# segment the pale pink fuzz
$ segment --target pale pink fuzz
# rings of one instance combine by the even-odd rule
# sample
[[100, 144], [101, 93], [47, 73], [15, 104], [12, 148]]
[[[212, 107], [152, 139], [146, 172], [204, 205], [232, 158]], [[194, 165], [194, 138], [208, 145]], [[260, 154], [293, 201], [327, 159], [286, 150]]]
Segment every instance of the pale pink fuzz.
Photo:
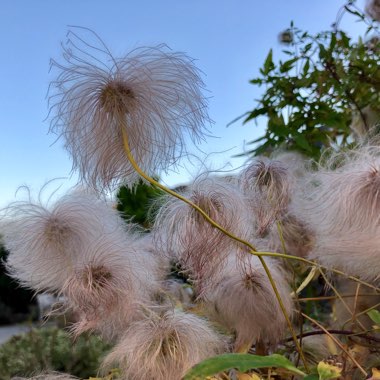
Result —
[[291, 213], [289, 213], [284, 216], [275, 224], [270, 229], [266, 239], [269, 251], [288, 254], [306, 258], [313, 247], [315, 239], [312, 230], [307, 226], [305, 222], [301, 220]]
[[194, 315], [177, 310], [170, 310], [162, 314], [151, 312], [142, 319], [131, 324], [120, 341], [106, 358], [103, 367], [111, 368], [116, 367], [121, 369], [121, 380], [180, 380], [192, 366], [205, 359], [221, 353], [226, 350], [226, 344], [224, 339], [214, 331], [206, 321]]
[[[219, 266], [223, 264], [230, 250], [246, 252], [247, 248], [229, 237], [214, 227], [196, 210], [182, 201], [169, 196], [157, 215], [154, 231], [156, 238], [163, 251], [169, 252], [172, 256], [196, 283], [198, 287], [213, 274], [212, 273], [219, 270]], [[253, 234], [253, 225], [252, 216], [244, 196], [238, 188], [223, 180], [207, 176], [203, 176], [195, 180], [183, 194], [186, 197], [199, 207], [212, 219], [229, 232], [242, 239], [251, 241]]]
[[122, 129], [127, 135], [132, 153], [138, 165], [148, 174], [155, 175], [175, 164], [185, 152], [184, 145], [187, 134], [195, 142], [202, 138], [205, 124], [209, 122], [207, 111], [207, 102], [202, 92], [204, 87], [201, 77], [191, 58], [184, 54], [173, 52], [165, 45], [138, 48], [121, 57], [114, 57], [103, 42], [95, 33], [83, 28], [79, 34], [78, 29], [69, 31], [67, 44], [63, 46], [63, 63], [53, 60], [51, 66], [57, 74], [56, 80], [50, 86], [50, 105], [52, 114], [51, 131], [55, 132], [64, 139], [66, 148], [73, 158], [73, 169], [78, 170], [83, 181], [100, 190], [113, 188], [123, 182], [128, 186], [133, 186], [139, 178], [126, 156], [123, 144]]
[[67, 299], [67, 307], [75, 312], [79, 317], [78, 322], [72, 326], [72, 330], [76, 335], [88, 330], [93, 330], [99, 332], [107, 339], [113, 339], [119, 336], [132, 321], [139, 317], [140, 306], [150, 304], [155, 295], [160, 289], [165, 273], [158, 258], [153, 252], [153, 248], [146, 238], [122, 233], [121, 235], [112, 234], [112, 240], [102, 238], [95, 241], [82, 252], [82, 258], [77, 264], [72, 274], [67, 279], [60, 293]]
[[[205, 302], [209, 317], [236, 334], [235, 348], [248, 344], [252, 344], [255, 341], [261, 340], [268, 343], [277, 343], [286, 332], [287, 324], [267, 275], [257, 257], [246, 255], [243, 264], [231, 255], [227, 265], [214, 280], [212, 285], [206, 290], [202, 298]], [[288, 315], [292, 317], [292, 300], [290, 295], [291, 291], [282, 272], [273, 261], [267, 259], [266, 261]]]
[[306, 158], [297, 152], [278, 151], [273, 154], [273, 160], [281, 162], [287, 168], [289, 183], [289, 192], [291, 196], [286, 213], [284, 213], [277, 219], [276, 223], [272, 224], [268, 230], [268, 234], [265, 238], [269, 251], [282, 252], [292, 255], [306, 257], [312, 248], [314, 243], [314, 236], [312, 230], [308, 227], [303, 219], [303, 214], [298, 211], [297, 203], [300, 191], [304, 184], [304, 178], [310, 165]]
[[126, 231], [126, 225], [115, 210], [103, 201], [96, 198], [93, 194], [79, 191], [74, 191], [59, 199], [51, 206], [42, 204], [38, 201], [15, 202], [7, 208], [7, 217], [2, 229], [4, 245], [10, 253], [7, 260], [7, 268], [10, 274], [24, 285], [39, 291], [59, 291], [68, 277], [72, 273], [74, 265], [80, 258], [85, 247], [100, 236], [110, 237], [113, 233]]
[[96, 330], [108, 338], [114, 338], [137, 315], [140, 304], [149, 303], [161, 285], [167, 264], [156, 254], [151, 239], [140, 234], [134, 225], [128, 224], [120, 217], [117, 211], [91, 194], [83, 192], [74, 192], [63, 197], [48, 209], [37, 203], [26, 202], [13, 204], [8, 209], [9, 222], [3, 227], [5, 247], [10, 251], [6, 264], [9, 273], [24, 285], [39, 291], [49, 291], [63, 295], [66, 302], [66, 308], [75, 312], [79, 319], [72, 329], [77, 334], [87, 330]]
[[264, 236], [273, 223], [281, 217], [286, 211], [291, 199], [291, 186], [294, 179], [286, 164], [280, 161], [272, 160], [262, 157], [254, 160], [241, 174], [239, 180], [239, 184], [245, 194], [249, 197], [252, 210], [257, 220], [257, 232], [259, 236]]
[[308, 186], [305, 191], [303, 204], [299, 204], [309, 228], [315, 232], [315, 246], [310, 254], [310, 258], [316, 259], [323, 265], [339, 269], [367, 280], [374, 280], [379, 276], [380, 270], [380, 153], [379, 147], [363, 146], [358, 149], [340, 154], [330, 159], [327, 167], [321, 167], [319, 171], [311, 175]]

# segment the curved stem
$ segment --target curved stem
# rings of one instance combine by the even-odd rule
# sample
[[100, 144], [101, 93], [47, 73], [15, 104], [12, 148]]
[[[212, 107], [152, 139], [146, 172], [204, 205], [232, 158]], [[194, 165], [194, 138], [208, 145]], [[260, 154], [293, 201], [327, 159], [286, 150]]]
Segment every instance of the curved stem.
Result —
[[[256, 254], [257, 252], [256, 248], [248, 242], [238, 237], [226, 230], [211, 218], [198, 206], [186, 198], [156, 181], [144, 172], [135, 161], [130, 148], [127, 134], [124, 128], [121, 128], [124, 147], [127, 157], [132, 166], [140, 176], [156, 187], [184, 202], [199, 212], [209, 223], [227, 236], [236, 241], [243, 244], [249, 248], [251, 253]], [[294, 339], [294, 342], [306, 369], [307, 369], [307, 363], [297, 338], [291, 322], [281, 298], [274, 280], [267, 265], [262, 257], [258, 256], [259, 259], [266, 273], [274, 292], [290, 331]]]
[[298, 352], [304, 364], [306, 370], [308, 371], [308, 368], [306, 359], [304, 356], [303, 351], [299, 342], [297, 338], [297, 335], [293, 328], [293, 326], [285, 307], [282, 301], [282, 299], [279, 293], [275, 282], [272, 277], [268, 267], [263, 257], [262, 256], [258, 256], [259, 259], [266, 273], [274, 292], [283, 314], [292, 336]]
[[256, 256], [264, 256], [275, 257], [294, 260], [302, 262], [331, 272], [342, 276], [353, 281], [363, 285], [376, 291], [380, 293], [380, 288], [377, 287], [370, 283], [363, 281], [356, 277], [349, 275], [342, 271], [336, 269], [332, 269], [322, 265], [314, 261], [306, 259], [301, 257], [273, 252], [255, 251], [251, 251], [250, 253]]
[[232, 239], [245, 245], [249, 247], [253, 252], [257, 251], [253, 245], [229, 232], [208, 216], [201, 208], [185, 197], [168, 188], [160, 183], [149, 176], [139, 167], [134, 158], [131, 152], [127, 135], [124, 129], [122, 129], [123, 139], [125, 151], [128, 159], [133, 167], [140, 176], [156, 187], [173, 196], [179, 199], [187, 204], [199, 212], [212, 226], [216, 228], [224, 234], [228, 236]]

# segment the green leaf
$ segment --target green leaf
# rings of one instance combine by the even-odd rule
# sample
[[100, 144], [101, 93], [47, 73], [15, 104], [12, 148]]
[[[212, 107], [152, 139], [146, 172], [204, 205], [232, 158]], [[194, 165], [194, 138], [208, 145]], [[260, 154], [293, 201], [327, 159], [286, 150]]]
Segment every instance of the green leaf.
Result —
[[318, 43], [319, 49], [319, 57], [322, 61], [325, 57], [326, 59], [327, 53], [326, 49], [324, 45], [320, 43], [319, 45]]
[[367, 314], [371, 319], [372, 321], [376, 323], [376, 325], [380, 326], [380, 312], [377, 310], [374, 309], [367, 312]]
[[244, 124], [251, 120], [256, 118], [261, 115], [264, 115], [268, 113], [268, 111], [267, 107], [262, 107], [264, 108], [259, 108], [255, 109], [244, 119], [243, 124]]
[[363, 14], [362, 14], [359, 12], [350, 8], [349, 6], [345, 5], [344, 8], [346, 11], [352, 14], [357, 16], [361, 19], [365, 18], [364, 17]]
[[298, 59], [298, 57], [297, 57], [290, 60], [286, 61], [280, 65], [280, 71], [281, 73], [285, 73], [289, 71], [293, 68], [294, 64]]
[[319, 380], [319, 375], [315, 374], [310, 374], [303, 378], [303, 380]]
[[309, 59], [307, 59], [304, 65], [303, 70], [303, 75], [306, 76], [308, 72], [310, 67], [310, 63]]
[[264, 82], [263, 81], [261, 78], [255, 78], [251, 80], [250, 79], [249, 83], [253, 84], [257, 84], [260, 85]]
[[296, 144], [297, 145], [303, 149], [309, 152], [312, 152], [312, 149], [306, 137], [302, 134], [299, 134], [293, 137]]
[[306, 375], [294, 366], [290, 361], [283, 356], [278, 354], [274, 354], [269, 356], [261, 356], [246, 354], [224, 354], [207, 359], [193, 367], [185, 376], [182, 380], [200, 380], [212, 375], [235, 368], [242, 372], [245, 372], [251, 369], [259, 368], [272, 367], [283, 368], [302, 376]]
[[303, 50], [303, 54], [306, 54], [312, 47], [312, 43], [307, 43], [309, 44], [306, 44]]
[[271, 48], [268, 54], [264, 63], [263, 74], [265, 75], [270, 74], [268, 73], [274, 69], [273, 58], [273, 52]]

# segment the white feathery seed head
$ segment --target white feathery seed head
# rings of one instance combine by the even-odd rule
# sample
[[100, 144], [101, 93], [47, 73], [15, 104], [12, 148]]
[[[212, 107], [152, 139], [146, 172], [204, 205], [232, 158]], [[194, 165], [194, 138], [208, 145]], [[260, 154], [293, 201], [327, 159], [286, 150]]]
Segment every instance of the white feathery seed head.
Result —
[[207, 102], [203, 94], [204, 85], [199, 72], [192, 59], [183, 53], [172, 52], [166, 45], [138, 48], [120, 58], [113, 56], [104, 43], [95, 33], [83, 28], [79, 34], [78, 29], [69, 30], [67, 43], [63, 48], [63, 63], [53, 60], [51, 66], [57, 73], [57, 77], [50, 87], [50, 104], [52, 116], [51, 129], [64, 139], [66, 148], [73, 158], [73, 169], [78, 170], [83, 180], [91, 186], [100, 190], [112, 188], [122, 182], [131, 188], [139, 178], [126, 156], [123, 140], [122, 130], [126, 133], [132, 154], [139, 166], [149, 175], [155, 175], [175, 164], [185, 152], [184, 145], [187, 134], [195, 142], [203, 137], [205, 124], [210, 122], [207, 112]]
[[297, 212], [302, 212], [309, 228], [315, 233], [315, 245], [309, 258], [316, 259], [323, 265], [339, 269], [367, 280], [373, 280], [377, 278], [380, 272], [380, 180], [380, 147], [367, 145], [348, 152], [341, 153], [331, 157], [319, 171], [310, 175], [309, 186], [306, 186], [303, 202], [299, 202], [300, 210]]
[[[162, 206], [159, 211], [155, 222], [154, 233], [159, 245], [163, 251], [169, 252], [179, 263], [182, 268], [189, 273], [195, 282], [201, 282], [210, 276], [212, 272], [217, 271], [219, 266], [223, 263], [229, 251], [239, 249], [246, 252], [246, 247], [238, 243], [213, 226], [195, 209], [181, 200], [171, 197], [166, 197], [167, 201]], [[203, 176], [196, 179], [183, 194], [188, 199], [203, 210], [208, 216], [226, 230], [240, 238], [251, 241], [253, 234], [253, 225], [252, 216], [244, 196], [239, 189], [226, 181], [208, 176]]]
[[[313, 247], [314, 243], [314, 234], [304, 221], [301, 220], [292, 213], [287, 213], [275, 224], [271, 227], [267, 236], [266, 239], [269, 250], [274, 252], [283, 253], [306, 258]], [[285, 247], [285, 253], [283, 251]]]
[[[277, 150], [272, 153], [270, 157], [272, 161], [279, 161], [283, 163], [291, 174], [295, 179], [303, 177], [306, 173], [306, 171], [309, 166], [309, 161], [307, 157], [296, 151]], [[293, 184], [293, 178], [290, 183]]]
[[156, 293], [160, 290], [164, 277], [165, 272], [159, 257], [153, 253], [152, 245], [142, 236], [122, 233], [118, 234], [112, 234], [109, 239], [103, 237], [95, 241], [82, 252], [82, 258], [77, 263], [71, 276], [69, 276], [62, 289], [61, 293], [67, 300], [67, 307], [79, 315], [79, 321], [72, 326], [72, 331], [77, 335], [87, 330], [94, 330], [99, 332], [108, 339], [112, 339], [120, 335], [133, 320], [139, 317], [140, 306], [150, 304]]
[[108, 235], [125, 228], [124, 223], [116, 211], [90, 193], [75, 191], [64, 196], [51, 206], [46, 206], [41, 203], [32, 200], [12, 203], [7, 209], [7, 217], [2, 229], [3, 239], [6, 249], [10, 252], [7, 262], [7, 267], [10, 274], [24, 285], [39, 291], [58, 291], [63, 284], [72, 270], [75, 262], [88, 243], [102, 235]]
[[239, 185], [245, 194], [249, 197], [252, 210], [257, 220], [257, 235], [264, 236], [275, 220], [278, 220], [286, 211], [291, 199], [291, 188], [294, 181], [292, 174], [288, 169], [287, 165], [280, 161], [275, 160], [271, 160], [265, 157], [255, 159], [240, 175], [239, 180]]
[[221, 353], [226, 350], [226, 342], [220, 335], [213, 331], [209, 323], [197, 316], [177, 310], [170, 310], [160, 314], [151, 312], [142, 319], [131, 324], [120, 341], [106, 358], [103, 367], [109, 367], [115, 364], [122, 372], [121, 380], [180, 380], [192, 366], [205, 359]]
[[310, 163], [304, 156], [297, 152], [291, 151], [280, 151], [273, 152], [271, 159], [275, 162], [281, 162], [286, 169], [289, 181], [287, 190], [290, 197], [286, 212], [279, 216], [276, 222], [269, 227], [267, 236], [265, 236], [267, 247], [270, 251], [281, 252], [285, 249], [285, 253], [302, 257], [306, 257], [308, 253], [312, 248], [314, 239], [312, 231], [307, 226], [303, 219], [303, 214], [297, 213], [298, 209], [297, 204], [300, 191], [304, 184], [304, 179], [308, 170]]
[[[205, 292], [202, 297], [205, 303], [206, 311], [211, 319], [216, 321], [236, 335], [235, 349], [258, 340], [273, 344], [279, 341], [284, 334], [287, 326], [286, 321], [266, 273], [257, 257], [245, 255], [244, 264], [231, 255], [225, 268], [220, 271], [218, 277], [214, 279], [213, 284]], [[290, 295], [291, 291], [282, 272], [274, 262], [266, 259], [267, 263], [288, 315], [292, 317], [292, 300]]]

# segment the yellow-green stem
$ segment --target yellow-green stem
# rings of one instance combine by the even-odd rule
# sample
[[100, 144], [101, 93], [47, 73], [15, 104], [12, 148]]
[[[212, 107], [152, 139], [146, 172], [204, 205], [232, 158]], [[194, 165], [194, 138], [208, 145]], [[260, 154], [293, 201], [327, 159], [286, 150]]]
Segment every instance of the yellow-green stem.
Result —
[[297, 338], [297, 335], [294, 330], [290, 319], [288, 315], [285, 307], [283, 303], [274, 280], [270, 273], [269, 269], [263, 257], [262, 256], [258, 256], [259, 259], [265, 271], [273, 289], [275, 293], [277, 300], [278, 301], [283, 314], [285, 318], [290, 331], [297, 350], [304, 364], [306, 370], [308, 371], [308, 368], [307, 363], [305, 358], [300, 344]]
[[342, 276], [353, 281], [361, 284], [376, 291], [380, 292], [380, 288], [377, 287], [367, 282], [363, 281], [356, 277], [349, 275], [342, 271], [336, 269], [332, 269], [322, 265], [314, 261], [306, 259], [301, 257], [285, 254], [273, 252], [255, 251], [251, 251], [251, 254], [258, 256], [265, 256], [282, 258], [299, 261], [313, 266], [316, 266], [323, 269]]
[[[124, 146], [127, 157], [132, 166], [140, 176], [156, 187], [173, 196], [181, 200], [199, 212], [212, 226], [216, 228], [224, 234], [234, 240], [247, 246], [251, 251], [251, 253], [256, 254], [257, 252], [256, 248], [248, 242], [238, 237], [226, 230], [211, 218], [199, 207], [188, 199], [168, 188], [152, 178], [144, 172], [142, 170], [136, 162], [133, 156], [130, 148], [127, 134], [124, 128], [121, 128], [122, 132]], [[259, 259], [264, 268], [275, 294], [285, 318], [297, 349], [306, 368], [307, 368], [307, 363], [297, 338], [291, 322], [283, 303], [269, 269], [264, 260], [260, 255]]]

